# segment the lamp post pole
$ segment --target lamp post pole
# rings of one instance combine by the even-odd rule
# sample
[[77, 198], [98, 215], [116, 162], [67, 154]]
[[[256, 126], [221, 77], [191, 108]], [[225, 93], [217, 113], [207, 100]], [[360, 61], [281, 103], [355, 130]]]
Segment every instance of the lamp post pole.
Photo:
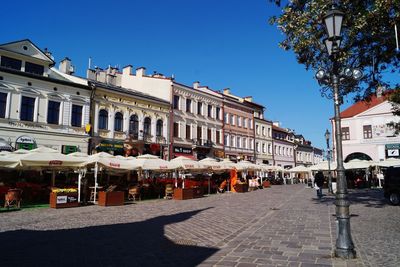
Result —
[[325, 137], [327, 142], [327, 151], [328, 169], [328, 191], [329, 193], [333, 193], [332, 184], [332, 177], [330, 161], [331, 161], [331, 153], [329, 143], [330, 135], [330, 131], [329, 133], [328, 128], [325, 133]]
[[342, 137], [340, 111], [340, 105], [342, 100], [339, 88], [341, 81], [356, 81], [362, 79], [362, 72], [357, 69], [345, 68], [342, 73], [339, 70], [338, 54], [341, 41], [341, 28], [344, 14], [338, 10], [333, 6], [332, 8], [323, 18], [328, 36], [324, 41], [327, 50], [332, 62], [332, 69], [329, 73], [322, 69], [318, 70], [316, 77], [321, 84], [331, 87], [333, 95], [334, 105], [335, 137], [336, 144], [337, 176], [336, 207], [337, 237], [336, 241], [335, 256], [340, 258], [351, 259], [356, 257], [356, 253], [351, 236], [349, 202], [348, 197], [347, 184], [343, 162]]

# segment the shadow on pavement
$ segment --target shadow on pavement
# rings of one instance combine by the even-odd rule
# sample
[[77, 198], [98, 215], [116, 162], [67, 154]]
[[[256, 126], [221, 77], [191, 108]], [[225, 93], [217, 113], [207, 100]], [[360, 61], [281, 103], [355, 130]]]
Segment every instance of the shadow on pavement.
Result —
[[0, 233], [0, 250], [3, 254], [1, 266], [196, 266], [215, 253], [218, 249], [196, 246], [195, 242], [187, 239], [183, 236], [176, 239], [182, 240], [175, 243], [164, 236], [164, 226], [185, 221], [205, 209], [154, 218], [145, 221], [132, 223], [85, 227], [86, 228], [44, 231], [20, 230]]
[[[348, 195], [349, 200], [351, 205], [356, 204], [360, 204], [369, 207], [378, 208], [382, 208], [388, 204], [386, 200], [383, 196], [382, 190], [378, 189], [351, 189], [353, 190], [348, 190], [349, 194]], [[312, 198], [313, 202], [318, 204], [318, 203], [327, 205], [334, 204], [335, 200], [335, 195], [324, 194], [320, 200], [316, 197]]]

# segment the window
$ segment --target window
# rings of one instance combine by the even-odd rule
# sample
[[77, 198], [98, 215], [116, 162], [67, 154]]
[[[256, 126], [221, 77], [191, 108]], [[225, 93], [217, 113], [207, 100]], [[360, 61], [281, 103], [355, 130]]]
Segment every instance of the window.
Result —
[[247, 118], [244, 118], [243, 121], [243, 127], [245, 128], [249, 127], [247, 125]]
[[241, 138], [239, 137], [237, 137], [237, 147], [240, 148], [241, 148]]
[[179, 110], [179, 103], [180, 97], [176, 95], [174, 95], [173, 104], [173, 108]]
[[24, 121], [33, 121], [35, 104], [35, 98], [30, 97], [22, 96], [21, 101], [21, 108], [20, 119]]
[[151, 119], [148, 117], [147, 116], [144, 120], [143, 129], [143, 135], [144, 137], [148, 137], [151, 136]]
[[230, 145], [228, 143], [228, 135], [224, 135], [224, 145], [226, 146]]
[[249, 125], [250, 129], [253, 129], [253, 120], [251, 119], [249, 119]]
[[265, 153], [266, 153], [266, 146], [264, 142], [262, 145], [262, 152]]
[[262, 126], [262, 135], [265, 136], [265, 128], [266, 127]]
[[175, 122], [174, 121], [174, 125], [173, 136], [175, 137], [179, 137], [179, 124]]
[[200, 140], [202, 139], [202, 128], [203, 127], [199, 126], [197, 128], [197, 139]]
[[189, 140], [191, 139], [191, 125], [186, 125], [186, 139]]
[[242, 119], [239, 115], [237, 118], [237, 124], [240, 128], [242, 125]]
[[186, 99], [186, 112], [190, 112], [189, 113], [191, 112], [192, 100], [190, 99]]
[[197, 105], [197, 113], [198, 115], [202, 115], [202, 106], [203, 108], [202, 102], [198, 102]]
[[5, 118], [6, 114], [7, 98], [7, 93], [0, 93], [0, 118]]
[[99, 124], [98, 128], [103, 130], [107, 130], [108, 128], [108, 111], [103, 109], [101, 111], [100, 109], [99, 116]]
[[243, 138], [243, 146], [246, 150], [248, 148], [247, 139], [248, 138]]
[[73, 103], [72, 107], [71, 122], [71, 126], [77, 127], [81, 127], [82, 125], [82, 111], [83, 107], [79, 105], [74, 105]]
[[122, 113], [118, 112], [116, 114], [115, 112], [114, 125], [114, 130], [118, 132], [121, 132], [123, 129], [123, 117]]
[[47, 123], [50, 124], [59, 124], [60, 105], [60, 102], [52, 101], [48, 101], [47, 119]]
[[268, 144], [268, 154], [272, 154], [272, 149], [271, 144]]
[[230, 146], [233, 147], [234, 147], [234, 144], [235, 138], [236, 137], [232, 136], [230, 138]]
[[363, 128], [363, 133], [364, 139], [371, 139], [372, 137], [372, 129], [371, 125], [364, 125]]
[[228, 124], [229, 124], [229, 114], [227, 113], [224, 114], [225, 119], [225, 123]]
[[136, 115], [132, 115], [130, 116], [129, 125], [129, 134], [134, 136], [134, 138], [138, 138], [138, 134], [139, 130], [138, 131], [139, 126], [138, 121], [138, 116]]
[[17, 70], [21, 70], [22, 62], [23, 61], [11, 58], [5, 56], [1, 56], [1, 66], [4, 67], [13, 69]]
[[160, 118], [158, 121], [157, 119], [156, 128], [156, 136], [159, 137], [163, 136], [163, 122]]
[[207, 140], [210, 141], [212, 140], [212, 132], [210, 128], [208, 128], [207, 131]]
[[258, 154], [260, 151], [260, 145], [257, 141], [256, 144], [256, 150]]
[[350, 140], [350, 136], [349, 127], [342, 127], [342, 139], [345, 140]]
[[211, 119], [212, 115], [212, 105], [208, 105], [208, 117], [210, 117]]
[[25, 72], [39, 75], [43, 75], [44, 71], [44, 66], [43, 66], [36, 64], [28, 62], [25, 62]]
[[235, 125], [234, 119], [234, 115], [231, 114], [230, 119], [230, 123], [231, 125]]
[[220, 132], [218, 129], [216, 132], [216, 143], [220, 144], [221, 143], [220, 140]]
[[268, 137], [271, 137], [271, 128], [268, 128], [267, 130], [268, 134]]
[[220, 117], [220, 109], [221, 111], [220, 107], [216, 107], [216, 119], [218, 119], [219, 121]]
[[259, 125], [256, 125], [256, 134], [259, 135], [260, 134], [259, 129]]

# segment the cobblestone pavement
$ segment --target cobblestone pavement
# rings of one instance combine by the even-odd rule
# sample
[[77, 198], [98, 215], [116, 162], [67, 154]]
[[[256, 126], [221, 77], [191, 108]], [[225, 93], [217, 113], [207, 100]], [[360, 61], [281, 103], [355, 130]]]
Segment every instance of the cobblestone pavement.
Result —
[[142, 201], [134, 204], [117, 207], [90, 206], [66, 209], [39, 209], [0, 213], [0, 253], [7, 256], [2, 258], [1, 266], [203, 266], [398, 266], [400, 262], [398, 255], [400, 244], [399, 207], [388, 206], [383, 200], [381, 190], [355, 191], [351, 193], [352, 234], [358, 256], [356, 260], [346, 261], [332, 258], [332, 248], [335, 241], [335, 209], [332, 196], [325, 196], [321, 202], [315, 198], [315, 191], [302, 185], [286, 185], [242, 194], [236, 193], [220, 194], [198, 199], [182, 201], [168, 200]]

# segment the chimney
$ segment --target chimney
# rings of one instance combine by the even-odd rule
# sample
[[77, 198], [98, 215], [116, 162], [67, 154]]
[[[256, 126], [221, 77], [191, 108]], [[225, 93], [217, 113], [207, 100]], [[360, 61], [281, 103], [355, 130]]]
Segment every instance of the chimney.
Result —
[[127, 76], [132, 74], [132, 69], [133, 69], [132, 65], [128, 65], [124, 67], [122, 71], [123, 75], [123, 76]]
[[136, 69], [136, 75], [137, 77], [141, 77], [145, 76], [145, 72], [146, 68], [144, 67], [140, 67]]
[[51, 52], [47, 50], [49, 49], [45, 48], [44, 50], [44, 54], [54, 61], [54, 57], [53, 57]]
[[253, 102], [253, 97], [251, 96], [247, 96], [243, 98], [245, 99], [245, 100], [249, 102]]
[[273, 125], [277, 127], [280, 127], [280, 122], [279, 121], [275, 121], [274, 123], [273, 121]]
[[376, 94], [377, 98], [383, 97], [382, 96], [385, 90], [385, 87], [381, 86], [378, 86], [376, 90]]
[[60, 62], [59, 66], [59, 70], [64, 73], [70, 75], [74, 73], [74, 68], [72, 64], [71, 66], [71, 60], [67, 57], [66, 57]]
[[223, 94], [228, 95], [232, 94], [230, 92], [230, 88], [226, 88], [224, 89], [223, 90]]
[[193, 81], [193, 87], [194, 89], [198, 89], [200, 85], [200, 82], [199, 81], [195, 81], [194, 83]]

